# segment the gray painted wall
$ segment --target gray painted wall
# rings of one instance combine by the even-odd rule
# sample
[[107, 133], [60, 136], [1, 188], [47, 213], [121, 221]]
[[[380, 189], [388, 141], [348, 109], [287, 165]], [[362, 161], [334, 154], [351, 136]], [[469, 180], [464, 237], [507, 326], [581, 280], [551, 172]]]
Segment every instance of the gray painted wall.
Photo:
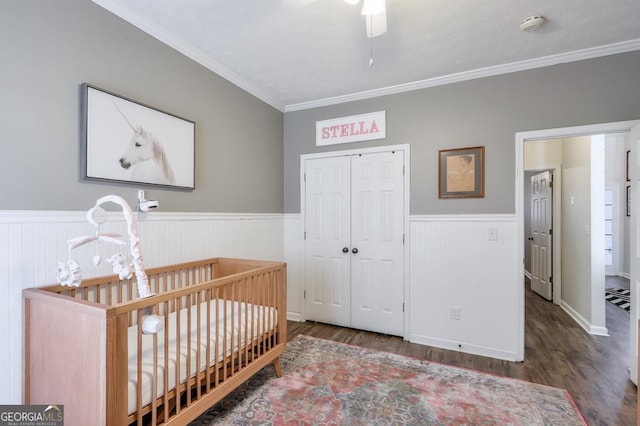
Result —
[[283, 114], [222, 78], [88, 0], [21, 0], [3, 1], [0, 7], [0, 50], [2, 54], [0, 69], [0, 136], [1, 156], [0, 209], [22, 210], [29, 209], [84, 210], [103, 194], [116, 193], [135, 203], [138, 186], [106, 184], [80, 180], [80, 84], [85, 82], [196, 122], [196, 191], [181, 191], [147, 188], [147, 198], [159, 200], [161, 211], [252, 212], [283, 212]]
[[[401, 143], [411, 143], [411, 214], [499, 213], [504, 214], [515, 213], [515, 132], [628, 120], [640, 118], [640, 52], [632, 52], [453, 84], [344, 104], [286, 113], [284, 122], [285, 142], [284, 153], [285, 213], [300, 213], [299, 158], [301, 154]], [[485, 145], [485, 199], [437, 199], [437, 167], [438, 149]], [[387, 140], [321, 147], [315, 147], [315, 121], [380, 110], [387, 110]]]

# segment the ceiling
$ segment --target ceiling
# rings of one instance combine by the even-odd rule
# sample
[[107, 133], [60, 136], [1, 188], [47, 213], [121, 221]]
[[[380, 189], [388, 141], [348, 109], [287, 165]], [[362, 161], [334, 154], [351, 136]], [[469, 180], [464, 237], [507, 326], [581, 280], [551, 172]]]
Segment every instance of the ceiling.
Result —
[[[459, 81], [618, 53], [640, 50], [640, 0], [631, 0], [387, 0], [387, 33], [369, 40], [366, 35], [364, 18], [361, 14], [362, 1], [354, 7], [341, 0], [92, 0], [96, 3], [198, 62], [281, 111], [292, 111], [439, 85]], [[519, 23], [531, 15], [543, 15], [547, 24], [535, 32], [520, 31]], [[372, 53], [374, 60], [373, 66], [368, 65]]]

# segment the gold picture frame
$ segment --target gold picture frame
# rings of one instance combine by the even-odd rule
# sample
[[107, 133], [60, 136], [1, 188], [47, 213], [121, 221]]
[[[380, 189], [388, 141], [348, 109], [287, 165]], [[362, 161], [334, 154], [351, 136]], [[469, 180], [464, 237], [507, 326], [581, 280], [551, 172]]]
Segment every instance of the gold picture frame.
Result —
[[439, 150], [438, 177], [438, 190], [439, 198], [483, 198], [485, 194], [484, 187], [484, 146], [478, 146], [474, 147]]

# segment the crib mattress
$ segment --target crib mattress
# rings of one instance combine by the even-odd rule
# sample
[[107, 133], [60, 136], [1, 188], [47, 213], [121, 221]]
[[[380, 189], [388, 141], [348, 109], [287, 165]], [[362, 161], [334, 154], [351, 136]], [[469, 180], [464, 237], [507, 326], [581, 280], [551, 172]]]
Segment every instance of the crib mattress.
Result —
[[[174, 312], [168, 315], [168, 330], [158, 333], [157, 368], [156, 378], [157, 382], [157, 398], [164, 394], [164, 376], [166, 370], [169, 391], [175, 389], [177, 379], [176, 371], [179, 365], [178, 383], [185, 383], [187, 376], [187, 363], [190, 359], [189, 373], [191, 377], [205, 370], [207, 365], [212, 365], [230, 355], [234, 351], [243, 350], [247, 340], [253, 340], [277, 326], [277, 312], [275, 308], [223, 300], [211, 300], [210, 305], [210, 356], [207, 360], [207, 302], [201, 303], [199, 319], [197, 306], [191, 307], [191, 332], [187, 329], [189, 313], [186, 308], [179, 312], [180, 324], [179, 345], [178, 349], [176, 334], [178, 313]], [[128, 328], [128, 414], [134, 413], [137, 409], [138, 367], [138, 325]], [[153, 335], [142, 335], [142, 376], [141, 380], [142, 398], [142, 406], [150, 404], [152, 399], [153, 359]], [[165, 343], [165, 332], [168, 332], [168, 363], [164, 361]], [[198, 360], [197, 322], [200, 322], [200, 355]], [[226, 316], [226, 333], [223, 329]], [[216, 351], [216, 340], [218, 344]]]

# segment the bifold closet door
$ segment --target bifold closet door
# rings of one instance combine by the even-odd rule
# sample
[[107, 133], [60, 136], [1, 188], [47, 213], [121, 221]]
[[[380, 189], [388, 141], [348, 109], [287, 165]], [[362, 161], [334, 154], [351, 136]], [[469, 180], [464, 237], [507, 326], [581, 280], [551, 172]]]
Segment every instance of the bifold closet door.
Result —
[[306, 315], [308, 319], [347, 327], [351, 327], [350, 274], [351, 249], [349, 245], [350, 237], [351, 198], [350, 191], [350, 157], [344, 156], [307, 160], [305, 166], [305, 222], [306, 238], [305, 245]]
[[352, 156], [351, 168], [351, 244], [352, 248], [351, 269], [351, 326], [355, 328], [402, 336], [404, 330], [403, 303], [404, 249], [403, 245], [404, 219], [403, 151], [395, 151]]
[[310, 320], [403, 336], [404, 216], [403, 151], [355, 155], [305, 160], [305, 257], [306, 317]]

